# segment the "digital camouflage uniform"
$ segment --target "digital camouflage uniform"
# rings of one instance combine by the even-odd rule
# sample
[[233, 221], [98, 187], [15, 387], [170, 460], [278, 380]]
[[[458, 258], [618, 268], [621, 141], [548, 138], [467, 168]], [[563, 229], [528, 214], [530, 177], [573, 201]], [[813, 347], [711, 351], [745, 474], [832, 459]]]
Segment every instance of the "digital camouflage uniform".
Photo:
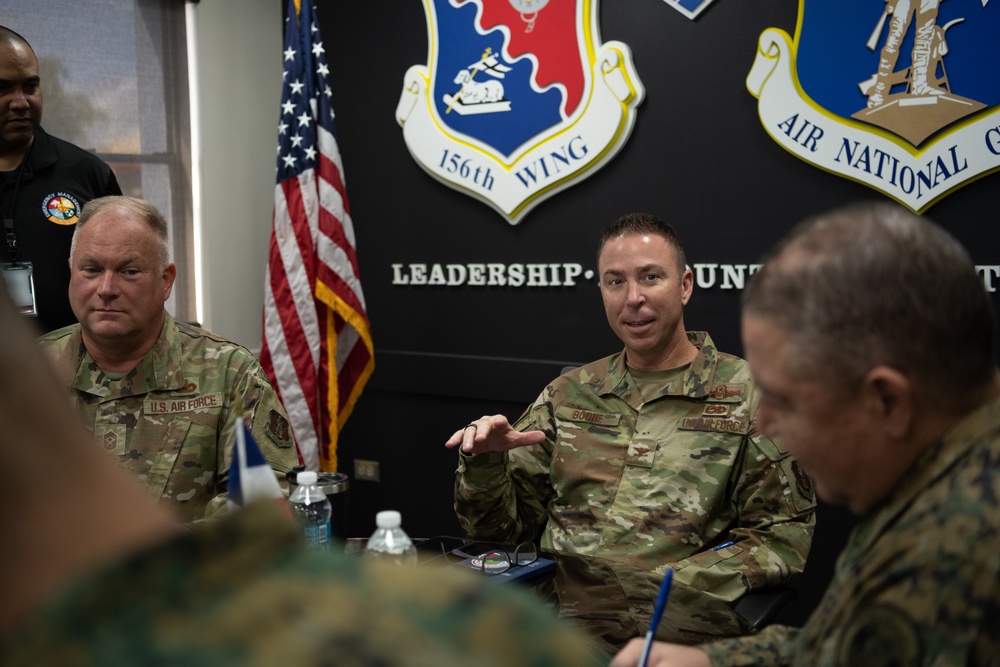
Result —
[[84, 577], [47, 604], [0, 654], [0, 663], [7, 667], [70, 665], [77, 667], [175, 666], [180, 667], [366, 666], [433, 667], [595, 667], [608, 664], [585, 635], [519, 587], [484, 584], [479, 575], [455, 568], [418, 569], [346, 557], [342, 553], [306, 550], [296, 529], [273, 503], [265, 502], [194, 528], [169, 542]]
[[925, 666], [946, 667], [1000, 665], [1000, 399], [995, 399], [967, 416], [916, 462], [884, 502], [856, 526], [840, 558], [826, 594], [801, 630], [780, 626], [767, 627], [757, 637], [719, 642], [705, 646], [715, 666], [753, 665], [811, 667], [898, 667]]
[[676, 581], [732, 601], [747, 591], [782, 583], [803, 569], [811, 542], [815, 503], [811, 482], [778, 444], [755, 433], [752, 423], [759, 399], [744, 360], [717, 351], [707, 333], [688, 333], [700, 352], [677, 381], [645, 388], [649, 400], [642, 396], [620, 353], [584, 366], [553, 381], [513, 426], [519, 431], [540, 430], [547, 434], [544, 443], [503, 453], [460, 454], [456, 483], [456, 510], [464, 529], [475, 539], [511, 544], [540, 538], [543, 548], [614, 559], [662, 572], [667, 564], [674, 568]]
[[152, 497], [169, 504], [181, 520], [191, 522], [224, 507], [226, 488], [239, 405], [267, 462], [278, 472], [288, 471], [299, 462], [286, 414], [257, 360], [246, 348], [198, 328], [175, 322], [169, 313], [158, 341], [137, 366], [122, 379], [113, 379], [102, 371], [84, 347], [79, 325], [68, 326], [40, 338], [40, 345], [56, 357], [56, 363], [73, 392], [73, 402], [92, 431], [98, 446], [117, 458], [121, 465], [144, 480]]

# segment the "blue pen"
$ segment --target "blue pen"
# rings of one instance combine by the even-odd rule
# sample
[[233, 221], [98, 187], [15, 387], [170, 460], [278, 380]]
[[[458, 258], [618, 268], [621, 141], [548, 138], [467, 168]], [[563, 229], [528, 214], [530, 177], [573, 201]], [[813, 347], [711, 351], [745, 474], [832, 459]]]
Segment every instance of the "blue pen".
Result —
[[655, 605], [654, 610], [649, 629], [647, 633], [644, 648], [639, 663], [639, 667], [646, 667], [656, 631], [662, 617], [669, 595], [671, 587], [673, 571], [669, 566], [666, 570]]

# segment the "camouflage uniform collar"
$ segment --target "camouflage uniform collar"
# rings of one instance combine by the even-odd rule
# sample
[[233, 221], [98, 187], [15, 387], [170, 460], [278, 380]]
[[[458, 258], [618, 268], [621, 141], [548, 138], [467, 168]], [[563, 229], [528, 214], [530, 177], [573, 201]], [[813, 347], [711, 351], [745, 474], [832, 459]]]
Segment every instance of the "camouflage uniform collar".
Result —
[[994, 398], [975, 409], [961, 419], [935, 444], [929, 447], [915, 461], [883, 502], [870, 513], [857, 528], [850, 542], [863, 554], [913, 502], [915, 498], [945, 476], [976, 447], [986, 446], [1000, 438], [1000, 398]]
[[114, 379], [104, 374], [83, 344], [82, 335], [77, 324], [67, 350], [78, 350], [79, 358], [76, 376], [73, 385], [76, 390], [106, 398], [119, 398], [145, 394], [155, 390], [177, 390], [184, 386], [186, 381], [183, 373], [172, 367], [171, 360], [180, 353], [177, 327], [171, 315], [166, 313], [163, 327], [157, 340], [152, 349], [145, 355], [137, 366], [122, 378]]
[[[658, 391], [663, 396], [680, 396], [696, 399], [708, 398], [719, 359], [717, 350], [709, 334], [703, 331], [688, 331], [687, 335], [689, 340], [699, 351], [690, 364], [681, 381], [667, 382]], [[645, 402], [627, 367], [624, 350], [609, 358], [608, 372], [602, 385], [597, 391], [601, 394], [613, 394], [636, 408]]]

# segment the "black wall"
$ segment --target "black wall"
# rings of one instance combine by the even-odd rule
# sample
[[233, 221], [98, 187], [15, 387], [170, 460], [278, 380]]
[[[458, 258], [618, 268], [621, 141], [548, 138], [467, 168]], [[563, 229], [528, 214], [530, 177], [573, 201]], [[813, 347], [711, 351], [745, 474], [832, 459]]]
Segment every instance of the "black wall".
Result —
[[[365, 294], [376, 348], [376, 370], [340, 438], [340, 470], [352, 476], [355, 457], [380, 462], [381, 482], [351, 481], [349, 534], [369, 535], [378, 509], [399, 508], [411, 536], [459, 533], [451, 506], [456, 455], [442, 446], [453, 431], [479, 415], [501, 412], [514, 419], [565, 364], [591, 360], [614, 352], [620, 345], [608, 328], [595, 282], [548, 288], [392, 286], [392, 263], [575, 262], [594, 269], [597, 234], [618, 215], [640, 209], [672, 221], [685, 241], [689, 262], [752, 264], [801, 217], [855, 200], [883, 198], [879, 193], [806, 164], [786, 152], [763, 131], [746, 81], [762, 30], [773, 26], [794, 34], [799, 3], [794, 0], [718, 0], [695, 22], [658, 0], [605, 0], [600, 7], [601, 39], [626, 42], [646, 92], [632, 137], [618, 156], [594, 176], [542, 203], [513, 227], [489, 207], [430, 178], [410, 157], [394, 115], [406, 69], [429, 61], [423, 4], [417, 0], [351, 3], [318, 1], [318, 14], [332, 73], [335, 108]], [[925, 213], [967, 243], [977, 264], [1000, 264], [995, 240], [997, 176], [988, 176], [943, 199]], [[685, 315], [689, 329], [708, 329], [721, 349], [741, 354], [738, 324], [738, 290], [697, 289]], [[824, 507], [799, 614], [808, 612], [852, 521], [844, 511]]]

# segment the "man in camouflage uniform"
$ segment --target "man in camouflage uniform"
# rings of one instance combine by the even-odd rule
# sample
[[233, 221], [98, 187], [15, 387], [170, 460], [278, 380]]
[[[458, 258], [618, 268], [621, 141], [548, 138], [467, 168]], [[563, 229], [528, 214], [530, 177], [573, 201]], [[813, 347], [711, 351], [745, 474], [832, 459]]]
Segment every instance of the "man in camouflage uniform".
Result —
[[601, 291], [609, 324], [625, 345], [625, 350], [556, 378], [512, 427], [502, 415], [483, 417], [455, 433], [445, 445], [459, 449], [455, 507], [465, 531], [475, 539], [509, 544], [540, 539], [542, 548], [613, 559], [662, 572], [667, 565], [675, 570], [674, 580], [731, 602], [746, 592], [785, 582], [803, 569], [812, 536], [814, 501], [810, 482], [778, 443], [758, 435], [753, 425], [758, 397], [744, 360], [719, 352], [706, 332], [685, 333], [682, 310], [692, 294], [693, 278], [677, 236], [669, 225], [644, 213], [621, 217], [605, 231], [600, 245], [598, 263]]
[[457, 568], [429, 571], [371, 562], [307, 548], [286, 513], [268, 501], [183, 530], [165, 506], [149, 504], [135, 479], [94, 448], [64, 401], [51, 399], [61, 390], [34, 344], [27, 321], [16, 313], [6, 292], [0, 293], [0, 452], [1, 524], [0, 563], [0, 663], [6, 667], [64, 665], [103, 667], [154, 665], [162, 667], [380, 666], [593, 667], [607, 664], [587, 638], [520, 587], [484, 586], [479, 578]]
[[[609, 659], [635, 637], [644, 635], [649, 627], [663, 578], [661, 573], [612, 560], [559, 552], [545, 552], [556, 564], [554, 576], [534, 587], [535, 593], [553, 604], [560, 615], [585, 628]], [[721, 637], [742, 635], [751, 631], [736, 605], [676, 581], [671, 586], [668, 604], [663, 612], [656, 636], [666, 641], [699, 643]]]
[[[965, 250], [940, 227], [894, 205], [857, 206], [823, 215], [797, 228], [775, 251], [744, 294], [743, 335], [749, 364], [763, 394], [757, 420], [762, 432], [780, 437], [814, 477], [818, 495], [863, 517], [849, 539], [824, 598], [802, 629], [771, 625], [756, 637], [721, 641], [696, 648], [657, 643], [650, 666], [796, 665], [802, 667], [1000, 665], [1000, 389], [995, 360], [994, 315], [982, 282]], [[642, 644], [635, 640], [615, 658], [614, 667], [637, 666]]]
[[41, 337], [41, 345], [51, 353], [73, 395], [79, 413], [94, 432], [96, 443], [144, 481], [152, 497], [172, 506], [186, 522], [200, 519], [225, 506], [225, 491], [235, 433], [235, 418], [245, 418], [270, 465], [279, 472], [289, 471], [298, 461], [286, 415], [255, 357], [245, 348], [199, 328], [175, 322], [164, 307], [177, 270], [169, 260], [166, 222], [155, 208], [141, 200], [110, 196], [89, 202], [78, 224], [71, 249], [70, 301], [79, 323]]

